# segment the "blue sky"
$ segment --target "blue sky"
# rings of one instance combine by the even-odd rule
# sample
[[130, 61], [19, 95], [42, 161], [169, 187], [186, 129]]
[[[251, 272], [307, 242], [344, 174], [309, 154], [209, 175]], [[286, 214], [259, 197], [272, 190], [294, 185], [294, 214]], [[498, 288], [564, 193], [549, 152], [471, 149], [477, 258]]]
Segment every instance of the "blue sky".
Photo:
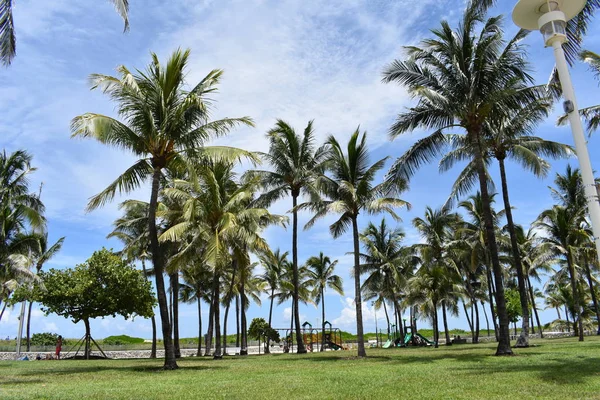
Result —
[[[99, 92], [90, 92], [86, 79], [90, 73], [112, 74], [118, 65], [142, 68], [149, 62], [149, 51], [154, 51], [164, 60], [177, 46], [193, 50], [187, 78], [192, 85], [214, 68], [225, 69], [214, 117], [250, 115], [256, 122], [256, 129], [241, 128], [219, 142], [254, 150], [266, 150], [264, 134], [278, 117], [301, 129], [313, 118], [319, 141], [333, 133], [343, 143], [359, 124], [368, 134], [373, 161], [388, 156], [397, 157], [425, 132], [417, 132], [389, 142], [386, 131], [397, 114], [412, 101], [403, 88], [380, 83], [382, 68], [394, 59], [403, 57], [402, 46], [416, 43], [445, 17], [455, 26], [465, 1], [355, 0], [222, 0], [131, 1], [131, 32], [122, 34], [123, 23], [108, 2], [60, 0], [46, 1], [16, 0], [14, 8], [18, 53], [12, 67], [0, 69], [0, 141], [8, 152], [23, 148], [32, 153], [37, 170], [32, 181], [32, 190], [44, 183], [42, 198], [46, 205], [51, 239], [67, 236], [63, 250], [47, 267], [65, 268], [84, 261], [101, 246], [118, 248], [120, 243], [105, 239], [118, 212], [116, 202], [90, 214], [83, 212], [88, 198], [100, 191], [134, 161], [129, 154], [88, 141], [70, 140], [69, 121], [85, 111], [114, 115], [114, 105]], [[300, 233], [299, 261], [322, 252], [339, 261], [338, 273], [344, 278], [345, 296], [326, 294], [327, 318], [340, 328], [355, 331], [351, 262], [351, 235], [333, 241], [326, 229], [333, 218], [322, 220], [312, 230]], [[516, 223], [528, 226], [539, 213], [553, 203], [547, 188], [556, 172], [563, 172], [567, 161], [557, 161], [547, 179], [539, 181], [509, 163], [508, 176]], [[445, 200], [457, 171], [439, 175], [436, 164], [419, 170], [403, 198], [413, 204], [412, 212], [401, 211], [407, 244], [420, 241], [410, 224], [412, 218], [423, 215], [425, 206], [439, 207]], [[99, 338], [114, 334], [150, 337], [150, 321], [139, 318], [132, 322], [109, 318], [92, 321], [92, 333]], [[34, 306], [32, 332], [53, 331], [69, 337], [83, 336], [84, 328], [56, 315], [45, 316]], [[527, 40], [534, 75], [538, 83], [545, 83], [553, 65], [552, 51], [543, 48], [540, 34], [532, 33]], [[598, 85], [584, 65], [578, 65], [572, 70], [580, 107], [600, 103]], [[552, 140], [572, 143], [569, 127], [555, 127], [557, 112], [539, 127], [537, 134]], [[181, 337], [195, 336], [197, 329], [197, 314], [195, 306], [182, 306]], [[265, 234], [273, 248], [291, 249], [291, 232], [272, 227]], [[17, 335], [16, 308], [0, 321], [0, 337]], [[600, 52], [600, 22], [596, 19], [584, 47]], [[517, 32], [509, 17], [513, 1], [505, 2], [491, 12], [506, 14], [505, 26], [508, 36]], [[274, 310], [274, 326], [289, 326], [289, 304], [283, 304]], [[316, 326], [320, 313], [313, 305], [301, 308], [301, 316]], [[265, 296], [262, 308], [252, 304], [247, 317], [267, 317], [268, 301]], [[365, 330], [374, 331], [375, 319], [371, 305], [365, 304]], [[598, 136], [589, 141], [593, 165], [598, 168]], [[284, 213], [291, 208], [291, 199], [274, 204], [272, 212]], [[147, 201], [150, 192], [145, 186], [129, 196]], [[451, 327], [468, 328], [463, 316], [449, 320]], [[544, 322], [556, 318], [552, 309], [541, 313]], [[383, 311], [377, 313], [380, 327], [384, 325]], [[301, 215], [302, 224], [310, 215]]]

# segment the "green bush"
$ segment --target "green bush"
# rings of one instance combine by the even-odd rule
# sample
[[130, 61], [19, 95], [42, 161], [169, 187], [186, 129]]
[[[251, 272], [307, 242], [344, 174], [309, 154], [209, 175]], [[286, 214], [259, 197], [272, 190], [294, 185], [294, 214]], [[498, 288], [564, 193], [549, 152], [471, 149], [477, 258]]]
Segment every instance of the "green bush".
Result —
[[[52, 346], [56, 345], [57, 341], [59, 335], [54, 333], [46, 332], [42, 333], [36, 333], [31, 336], [31, 346]], [[66, 342], [63, 337], [63, 346]], [[24, 343], [26, 339], [23, 339]]]
[[103, 339], [103, 344], [112, 345], [138, 344], [144, 343], [144, 339], [142, 338], [131, 337], [126, 335], [120, 335], [118, 336], [110, 336]]

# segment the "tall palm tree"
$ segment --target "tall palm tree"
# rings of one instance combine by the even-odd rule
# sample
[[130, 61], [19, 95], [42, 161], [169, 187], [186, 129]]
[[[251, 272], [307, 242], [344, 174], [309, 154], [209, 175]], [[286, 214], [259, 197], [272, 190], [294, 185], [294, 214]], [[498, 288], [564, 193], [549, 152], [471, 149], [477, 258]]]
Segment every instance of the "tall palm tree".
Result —
[[[278, 289], [280, 285], [281, 276], [285, 270], [286, 264], [290, 263], [287, 259], [289, 252], [283, 252], [282, 254], [279, 248], [274, 252], [268, 251], [258, 255], [260, 263], [263, 267], [264, 271], [260, 278], [265, 284], [265, 289], [268, 292], [270, 301], [268, 324], [272, 329], [272, 318], [273, 306], [275, 298], [275, 293]], [[269, 353], [269, 346], [270, 340], [268, 338], [265, 352]]]
[[215, 69], [190, 90], [185, 87], [185, 74], [190, 50], [176, 50], [165, 65], [161, 65], [156, 54], [152, 53], [152, 61], [145, 72], [132, 73], [124, 66], [118, 67], [119, 77], [95, 74], [90, 77], [92, 89], [99, 89], [110, 96], [117, 104], [117, 110], [124, 122], [101, 114], [87, 113], [72, 119], [71, 128], [73, 137], [92, 138], [104, 144], [125, 149], [133, 153], [139, 159], [103, 191], [92, 198], [88, 204], [88, 210], [93, 210], [112, 200], [116, 193], [128, 193], [141, 186], [144, 181], [152, 180], [148, 215], [149, 239], [156, 282], [165, 353], [164, 369], [177, 369], [173, 344], [163, 275], [165, 268], [165, 256], [161, 253], [158, 239], [156, 215], [158, 195], [162, 185], [161, 179], [165, 170], [181, 168], [184, 163], [183, 156], [193, 159], [211, 152], [231, 155], [236, 152], [229, 148], [212, 148], [204, 147], [205, 142], [213, 136], [225, 135], [234, 127], [241, 124], [253, 125], [249, 117], [210, 121], [207, 96], [215, 92], [223, 72]]
[[[389, 330], [390, 320], [385, 301], [390, 301], [393, 306], [395, 321], [402, 321], [402, 313], [400, 305], [401, 298], [406, 292], [406, 283], [411, 276], [418, 260], [412, 256], [412, 250], [408, 247], [402, 245], [405, 235], [401, 229], [390, 229], [384, 218], [378, 226], [370, 222], [366, 229], [361, 233], [360, 238], [365, 250], [361, 255], [362, 263], [359, 268], [367, 275], [362, 286], [363, 301], [375, 300], [375, 308], [378, 309], [383, 306]], [[400, 336], [403, 336], [403, 327], [400, 323]]]
[[579, 327], [578, 332], [580, 341], [584, 341], [583, 332], [582, 309], [583, 304], [581, 300], [580, 292], [576, 267], [575, 252], [582, 239], [587, 236], [585, 232], [578, 223], [580, 220], [583, 209], [576, 212], [565, 207], [557, 205], [541, 213], [535, 224], [536, 227], [545, 231], [544, 246], [549, 251], [558, 259], [564, 260], [568, 267], [568, 273], [570, 280], [574, 309], [575, 311], [574, 316]]
[[[538, 87], [530, 87], [523, 90], [529, 98], [522, 108], [509, 110], [498, 118], [487, 121], [485, 128], [484, 146], [486, 150], [483, 157], [492, 157], [496, 159], [499, 165], [505, 214], [507, 221], [507, 228], [510, 238], [510, 248], [516, 273], [522, 311], [522, 330], [515, 347], [529, 347], [529, 305], [525, 279], [509, 197], [507, 178], [505, 165], [506, 159], [512, 159], [541, 179], [546, 176], [552, 166], [542, 157], [563, 158], [574, 154], [569, 146], [537, 137], [531, 136], [540, 121], [548, 115], [551, 104], [550, 99], [544, 98], [544, 92]], [[471, 158], [472, 149], [464, 136], [456, 135], [453, 139], [453, 150], [445, 155], [440, 162], [440, 169], [446, 171], [453, 167], [457, 161]], [[462, 181], [462, 185], [453, 189], [463, 192], [475, 182], [467, 179]], [[460, 176], [474, 176], [475, 172], [471, 162]]]
[[209, 269], [198, 261], [190, 265], [182, 270], [182, 276], [183, 282], [181, 283], [180, 300], [185, 303], [196, 303], [198, 314], [198, 344], [197, 355], [199, 358], [202, 354], [202, 302], [210, 303], [210, 292], [212, 277]]
[[418, 104], [400, 115], [390, 130], [390, 136], [395, 137], [418, 128], [434, 129], [433, 133], [417, 142], [401, 157], [393, 165], [387, 176], [394, 179], [402, 178], [409, 179], [421, 165], [430, 161], [442, 153], [450, 144], [445, 134], [446, 130], [459, 128], [464, 131], [472, 152], [474, 169], [477, 174], [471, 178], [478, 181], [482, 198], [487, 240], [490, 251], [496, 289], [496, 303], [500, 327], [497, 355], [511, 355], [509, 324], [497, 244], [494, 229], [488, 187], [484, 143], [486, 122], [498, 118], [508, 110], [520, 109], [528, 100], [527, 92], [523, 90], [533, 81], [527, 72], [528, 66], [520, 41], [527, 34], [521, 31], [508, 43], [504, 40], [501, 26], [502, 16], [486, 18], [485, 10], [478, 6], [476, 1], [469, 1], [459, 28], [454, 31], [447, 22], [443, 21], [440, 28], [432, 31], [434, 38], [422, 40], [421, 47], [414, 46], [408, 47], [408, 59], [404, 61], [396, 60], [384, 71], [384, 82], [397, 82], [407, 88], [411, 94], [419, 99]]
[[413, 219], [413, 225], [424, 240], [424, 244], [416, 244], [412, 246], [417, 251], [421, 260], [421, 266], [417, 275], [418, 287], [422, 288], [427, 287], [430, 298], [428, 300], [431, 304], [431, 311], [433, 319], [436, 348], [439, 340], [438, 315], [438, 307], [442, 306], [446, 337], [446, 343], [451, 344], [447, 327], [446, 310], [447, 300], [451, 297], [451, 290], [458, 275], [453, 265], [449, 261], [448, 247], [461, 220], [460, 216], [447, 208], [434, 210], [428, 206], [425, 211], [425, 218], [418, 217]]
[[[12, 6], [13, 0], [0, 0], [0, 62], [6, 66], [9, 66], [16, 54], [16, 43], [15, 30], [13, 21]], [[129, 0], [110, 0], [119, 14], [124, 19], [124, 31], [129, 30], [128, 10], [129, 12]]]
[[366, 357], [364, 342], [362, 312], [360, 253], [358, 218], [359, 214], [364, 212], [368, 214], [389, 213], [394, 219], [400, 220], [394, 209], [400, 207], [409, 207], [410, 203], [392, 196], [400, 193], [407, 188], [403, 180], [395, 181], [391, 184], [385, 183], [372, 185], [377, 173], [384, 167], [387, 157], [369, 165], [368, 147], [366, 141], [366, 133], [360, 135], [359, 128], [351, 135], [345, 152], [335, 137], [330, 136], [327, 142], [331, 148], [326, 164], [331, 176], [319, 178], [319, 187], [326, 199], [318, 199], [305, 203], [300, 207], [310, 209], [316, 213], [306, 225], [305, 229], [311, 228], [318, 219], [332, 213], [341, 214], [338, 220], [329, 226], [330, 232], [334, 238], [341, 237], [351, 226], [353, 234], [355, 303], [357, 324], [358, 357]]
[[[123, 244], [123, 248], [119, 254], [131, 262], [141, 261], [142, 265], [142, 270], [146, 279], [152, 273], [146, 269], [146, 261], [151, 260], [151, 256], [149, 247], [148, 224], [148, 203], [140, 201], [128, 200], [121, 203], [119, 207], [123, 211], [123, 215], [113, 222], [114, 230], [106, 238], [118, 238]], [[151, 318], [152, 330], [152, 344], [150, 358], [156, 358], [157, 337], [156, 336], [156, 319], [154, 314]]]
[[[35, 274], [39, 275], [45, 263], [54, 257], [61, 249], [65, 239], [65, 237], [60, 237], [54, 244], [50, 245], [49, 244], [47, 231], [38, 235], [38, 247], [34, 253], [33, 262], [35, 266]], [[33, 302], [29, 301], [26, 326], [27, 347], [27, 351], [30, 351], [30, 331], [31, 313]]]
[[343, 282], [342, 278], [334, 273], [338, 260], [333, 261], [327, 256], [320, 252], [319, 256], [314, 256], [309, 258], [306, 263], [308, 270], [308, 279], [306, 283], [309, 287], [313, 288], [313, 292], [316, 304], [321, 304], [322, 310], [322, 341], [320, 351], [324, 351], [325, 341], [325, 292], [328, 287], [332, 289], [339, 294], [343, 296]]
[[292, 258], [294, 291], [293, 296], [293, 305], [297, 347], [297, 353], [307, 353], [302, 339], [299, 309], [298, 305], [299, 301], [298, 246], [298, 217], [297, 213], [298, 197], [304, 194], [309, 194], [313, 192], [313, 183], [322, 171], [322, 164], [327, 156], [327, 150], [325, 146], [316, 149], [313, 126], [313, 121], [309, 122], [300, 136], [286, 121], [278, 120], [275, 126], [267, 134], [270, 142], [269, 151], [262, 155], [271, 167], [273, 171], [252, 171], [251, 174], [259, 177], [266, 191], [259, 199], [260, 203], [267, 206], [286, 196], [291, 195], [293, 220], [292, 231]]

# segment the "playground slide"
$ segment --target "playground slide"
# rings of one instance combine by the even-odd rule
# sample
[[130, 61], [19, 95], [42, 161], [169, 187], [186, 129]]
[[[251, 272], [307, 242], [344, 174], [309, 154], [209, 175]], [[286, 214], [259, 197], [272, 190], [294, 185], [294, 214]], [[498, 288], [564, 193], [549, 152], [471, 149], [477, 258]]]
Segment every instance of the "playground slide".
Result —
[[412, 339], [412, 333], [406, 333], [404, 340], [403, 344], [408, 345]]
[[420, 334], [418, 332], [416, 335], [424, 341], [430, 345], [434, 345], [435, 343], [429, 340]]
[[383, 348], [388, 348], [392, 347], [393, 342], [391, 339], [387, 341], [382, 347]]

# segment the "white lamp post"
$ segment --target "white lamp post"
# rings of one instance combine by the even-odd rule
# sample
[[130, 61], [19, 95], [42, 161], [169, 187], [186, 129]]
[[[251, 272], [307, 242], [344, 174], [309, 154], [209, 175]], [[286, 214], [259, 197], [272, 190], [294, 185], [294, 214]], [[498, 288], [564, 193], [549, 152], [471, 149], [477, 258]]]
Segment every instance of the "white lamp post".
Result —
[[562, 45], [567, 41], [566, 30], [566, 23], [580, 13], [586, 4], [587, 0], [519, 0], [513, 11], [512, 18], [516, 25], [526, 30], [538, 30], [542, 33], [546, 47], [553, 47], [558, 72], [565, 100], [563, 104], [570, 122], [588, 205], [597, 252], [600, 260], [600, 204], [598, 200], [598, 193], [591, 164], [583, 127], [579, 113], [571, 78]]

